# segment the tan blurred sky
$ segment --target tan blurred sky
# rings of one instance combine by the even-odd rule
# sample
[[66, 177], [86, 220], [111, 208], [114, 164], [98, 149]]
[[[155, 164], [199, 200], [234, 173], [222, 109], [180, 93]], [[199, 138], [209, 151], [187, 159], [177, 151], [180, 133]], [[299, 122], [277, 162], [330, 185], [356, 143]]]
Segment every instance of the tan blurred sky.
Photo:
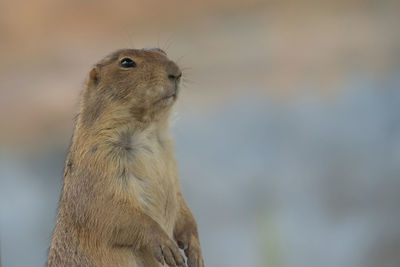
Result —
[[266, 93], [280, 99], [311, 93], [332, 96], [344, 89], [343, 84], [354, 75], [371, 75], [377, 80], [382, 80], [395, 69], [399, 61], [400, 38], [399, 23], [399, 1], [256, 1], [221, 0], [217, 1], [98, 1], [22, 0], [18, 1], [2, 0], [0, 4], [0, 95], [0, 123], [5, 126], [0, 133], [0, 145], [28, 145], [49, 137], [70, 134], [73, 115], [77, 106], [79, 93], [91, 65], [111, 51], [123, 47], [160, 46], [168, 51], [169, 55], [185, 68], [187, 82], [182, 102], [178, 109], [192, 110], [199, 107], [203, 110], [219, 105], [228, 99], [239, 97], [244, 94]]

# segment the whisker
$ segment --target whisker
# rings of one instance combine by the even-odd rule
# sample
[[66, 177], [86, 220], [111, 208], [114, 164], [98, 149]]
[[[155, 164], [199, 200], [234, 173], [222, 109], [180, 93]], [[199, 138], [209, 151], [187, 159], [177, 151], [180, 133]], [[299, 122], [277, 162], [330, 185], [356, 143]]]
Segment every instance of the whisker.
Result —
[[192, 69], [194, 68], [190, 67], [181, 66], [180, 69], [184, 72], [194, 70]]
[[182, 85], [186, 86], [191, 85], [197, 84], [198, 83], [192, 80], [184, 79], [182, 79]]
[[160, 49], [161, 49], [160, 46], [159, 42], [160, 40], [160, 34], [158, 31], [157, 38], [157, 48]]
[[132, 31], [125, 27], [123, 30], [123, 31], [122, 35], [123, 34], [125, 39], [127, 40], [124, 40], [128, 43], [128, 47], [132, 48], [133, 50], [135, 47], [135, 45], [133, 41], [134, 40], [134, 36], [132, 35], [134, 35]]
[[163, 49], [165, 51], [169, 50], [169, 49], [171, 46], [173, 42], [173, 36], [170, 36], [165, 43]]

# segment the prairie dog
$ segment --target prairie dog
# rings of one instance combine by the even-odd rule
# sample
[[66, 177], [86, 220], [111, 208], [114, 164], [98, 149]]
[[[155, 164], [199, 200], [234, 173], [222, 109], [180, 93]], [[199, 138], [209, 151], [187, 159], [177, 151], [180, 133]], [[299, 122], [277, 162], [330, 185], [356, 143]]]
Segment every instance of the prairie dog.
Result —
[[185, 266], [185, 260], [178, 248], [184, 249], [189, 267], [204, 267], [196, 221], [186, 204], [181, 193], [172, 141], [169, 135], [168, 117], [179, 92], [179, 82], [182, 74], [180, 68], [159, 48], [152, 49], [122, 49], [111, 54], [96, 64], [90, 72], [82, 97], [81, 105], [64, 171], [64, 180], [57, 217], [57, 222], [52, 237], [47, 265], [51, 267], [70, 266], [135, 266], [139, 267], [168, 266]]

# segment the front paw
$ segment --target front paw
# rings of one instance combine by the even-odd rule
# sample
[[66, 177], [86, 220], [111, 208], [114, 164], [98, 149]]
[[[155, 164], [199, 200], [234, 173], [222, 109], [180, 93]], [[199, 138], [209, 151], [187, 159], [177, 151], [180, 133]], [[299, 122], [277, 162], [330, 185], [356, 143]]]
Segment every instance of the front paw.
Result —
[[159, 236], [159, 238], [155, 239], [149, 247], [153, 254], [156, 259], [163, 265], [164, 265], [164, 261], [169, 266], [180, 266], [184, 267], [186, 266], [184, 257], [183, 257], [174, 241], [172, 241], [169, 237], [165, 235], [166, 236]]
[[204, 267], [204, 263], [201, 250], [200, 244], [198, 239], [195, 235], [191, 234], [192, 235], [184, 235], [180, 237], [182, 238], [177, 238], [177, 242], [179, 247], [184, 250], [185, 254], [187, 258], [188, 267]]

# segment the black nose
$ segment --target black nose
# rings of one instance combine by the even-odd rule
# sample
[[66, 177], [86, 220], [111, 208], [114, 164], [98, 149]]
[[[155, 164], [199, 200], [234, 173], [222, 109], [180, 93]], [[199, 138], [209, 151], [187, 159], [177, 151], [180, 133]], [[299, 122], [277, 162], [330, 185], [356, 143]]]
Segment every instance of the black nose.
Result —
[[177, 81], [181, 78], [182, 74], [180, 71], [178, 74], [169, 74], [168, 76], [169, 80], [174, 82]]
[[171, 61], [167, 61], [165, 67], [166, 73], [170, 81], [175, 82], [179, 81], [180, 77], [182, 76], [182, 72], [181, 71], [175, 62]]

